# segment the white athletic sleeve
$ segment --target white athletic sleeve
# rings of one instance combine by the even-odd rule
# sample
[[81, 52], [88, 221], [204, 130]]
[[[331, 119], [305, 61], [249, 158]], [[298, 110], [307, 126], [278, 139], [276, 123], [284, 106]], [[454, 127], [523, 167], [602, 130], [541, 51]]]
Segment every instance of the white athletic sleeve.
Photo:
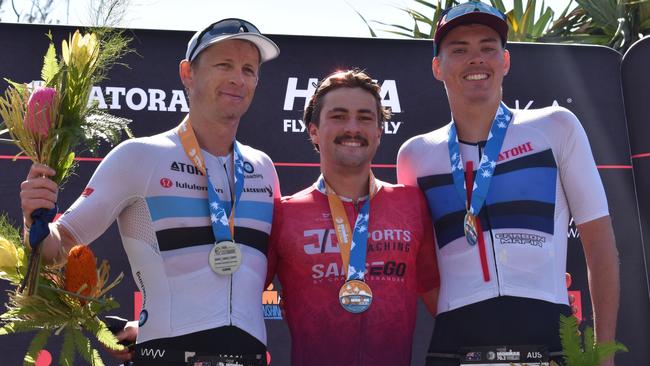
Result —
[[396, 171], [397, 175], [397, 182], [406, 186], [418, 186], [417, 181], [417, 173], [414, 165], [416, 157], [413, 156], [413, 151], [412, 147], [416, 142], [413, 137], [402, 145], [398, 151]]
[[123, 142], [112, 150], [101, 162], [91, 178], [83, 193], [59, 219], [58, 223], [64, 226], [74, 237], [78, 243], [89, 244], [104, 233], [122, 211], [126, 207], [137, 199], [143, 197], [153, 170], [152, 164], [142, 164], [143, 161], [156, 161], [144, 158], [149, 150], [144, 139], [134, 139]]
[[562, 108], [552, 114], [552, 119], [558, 124], [560, 136], [556, 136], [561, 143], [558, 147], [558, 165], [561, 182], [572, 214], [577, 224], [581, 224], [609, 215], [606, 195], [590, 146], [586, 133], [576, 116], [568, 110]]

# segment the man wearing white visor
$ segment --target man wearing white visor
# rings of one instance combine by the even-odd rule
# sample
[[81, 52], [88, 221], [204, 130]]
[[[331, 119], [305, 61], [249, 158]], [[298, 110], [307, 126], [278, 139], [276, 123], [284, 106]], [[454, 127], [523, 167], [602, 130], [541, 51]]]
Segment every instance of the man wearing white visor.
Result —
[[[278, 178], [271, 160], [265, 153], [237, 142], [235, 137], [241, 118], [250, 106], [257, 84], [261, 64], [278, 56], [279, 47], [249, 22], [239, 19], [225, 19], [212, 24], [192, 37], [179, 67], [180, 77], [188, 95], [190, 111], [179, 126], [158, 135], [126, 141], [111, 151], [99, 166], [81, 196], [52, 227], [50, 236], [44, 241], [43, 254], [50, 261], [63, 257], [74, 244], [93, 242], [117, 219], [123, 244], [128, 256], [134, 279], [143, 295], [143, 305], [138, 324], [130, 324], [116, 335], [125, 341], [137, 339], [133, 353], [127, 350], [113, 354], [124, 361], [132, 360], [136, 366], [159, 365], [232, 364], [246, 366], [266, 365], [266, 333], [260, 301], [267, 269], [267, 244], [271, 227], [274, 197], [280, 197]], [[25, 225], [31, 225], [31, 214], [36, 208], [52, 208], [59, 188], [49, 179], [55, 172], [47, 166], [34, 164], [22, 186], [21, 194]], [[254, 187], [270, 187], [273, 192], [262, 191]]]

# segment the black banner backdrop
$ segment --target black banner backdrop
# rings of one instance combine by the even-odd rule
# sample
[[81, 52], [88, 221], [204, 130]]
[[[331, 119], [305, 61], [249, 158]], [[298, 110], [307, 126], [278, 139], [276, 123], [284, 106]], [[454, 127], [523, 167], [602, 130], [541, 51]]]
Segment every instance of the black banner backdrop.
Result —
[[632, 163], [634, 170], [636, 189], [640, 215], [642, 236], [645, 250], [646, 276], [647, 279], [650, 260], [650, 188], [650, 140], [650, 93], [650, 71], [648, 67], [650, 59], [650, 37], [646, 37], [633, 45], [625, 55], [622, 62], [623, 91], [630, 138]]
[[[650, 133], [640, 123], [649, 116], [647, 90], [650, 80], [642, 60], [648, 60], [648, 42], [633, 47], [623, 66], [624, 81], [620, 80], [621, 55], [605, 47], [531, 44], [511, 44], [512, 68], [504, 83], [504, 101], [513, 108], [535, 108], [555, 104], [569, 108], [579, 117], [588, 134], [607, 193], [621, 259], [622, 289], [617, 338], [630, 348], [630, 353], [617, 356], [617, 365], [644, 365], [650, 357], [647, 341], [650, 337], [650, 310], [648, 286], [638, 210], [640, 206], [646, 233], [648, 229], [650, 171], [647, 156], [650, 148], [641, 136]], [[312, 183], [318, 175], [318, 157], [309, 143], [301, 117], [306, 99], [313, 92], [316, 80], [338, 68], [362, 67], [382, 84], [383, 104], [392, 108], [394, 116], [385, 126], [380, 149], [374, 162], [376, 175], [383, 180], [395, 182], [394, 167], [397, 149], [409, 137], [441, 126], [449, 121], [449, 111], [443, 86], [432, 77], [430, 67], [432, 54], [430, 41], [286, 36], [270, 36], [283, 49], [279, 58], [263, 66], [255, 100], [240, 126], [238, 138], [245, 143], [266, 151], [276, 163], [284, 194], [290, 194]], [[188, 110], [178, 74], [178, 62], [183, 56], [190, 32], [137, 30], [132, 32], [137, 53], [124, 59], [130, 69], [116, 67], [110, 74], [110, 79], [93, 90], [93, 99], [112, 113], [135, 120], [132, 126], [136, 136], [150, 135], [173, 128]], [[0, 24], [0, 76], [25, 83], [38, 78], [48, 39], [43, 35], [51, 29], [57, 44], [75, 28], [9, 24]], [[8, 213], [15, 222], [20, 223], [19, 184], [26, 175], [30, 163], [24, 160], [11, 161], [17, 149], [0, 145], [0, 210]], [[287, 326], [278, 317], [275, 289], [264, 294], [264, 306], [272, 365], [288, 365], [290, 344]], [[570, 291], [579, 296], [582, 320], [592, 325], [586, 269], [577, 231], [573, 224], [568, 228], [569, 244], [568, 271], [574, 276]], [[110, 260], [113, 273], [131, 272], [114, 225], [92, 245], [97, 257]], [[60, 208], [66, 209], [81, 192], [98, 163], [98, 159], [80, 160], [76, 176], [71, 178], [59, 197]], [[413, 365], [422, 365], [434, 321], [420, 305], [413, 349]], [[114, 314], [133, 319], [138, 306], [135, 283], [128, 277], [112, 292], [122, 305]], [[0, 337], [4, 364], [20, 364], [30, 337], [22, 335]], [[41, 365], [57, 364], [59, 341], [54, 339], [46, 348], [55, 360], [50, 363], [44, 358]], [[634, 166], [632, 170], [626, 121], [625, 106], [628, 118], [637, 128], [630, 126]], [[623, 105], [622, 84], [626, 95], [635, 95], [638, 109]], [[0, 283], [0, 302], [6, 303], [6, 283]], [[639, 206], [635, 194], [633, 173], [637, 175]], [[0, 80], [0, 90], [4, 90], [7, 84]]]

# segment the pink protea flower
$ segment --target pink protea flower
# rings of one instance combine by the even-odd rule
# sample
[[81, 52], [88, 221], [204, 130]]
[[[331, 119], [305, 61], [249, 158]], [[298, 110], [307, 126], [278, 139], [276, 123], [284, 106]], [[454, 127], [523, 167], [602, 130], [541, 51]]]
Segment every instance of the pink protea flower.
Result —
[[52, 108], [54, 108], [56, 93], [56, 89], [48, 87], [39, 87], [33, 91], [29, 98], [24, 122], [25, 128], [35, 135], [42, 137], [47, 137], [52, 126]]

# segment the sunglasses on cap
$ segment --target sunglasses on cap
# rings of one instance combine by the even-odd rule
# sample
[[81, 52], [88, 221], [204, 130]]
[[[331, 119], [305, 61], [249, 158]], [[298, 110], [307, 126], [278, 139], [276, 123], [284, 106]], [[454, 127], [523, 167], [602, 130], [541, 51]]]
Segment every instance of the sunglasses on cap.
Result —
[[463, 15], [474, 12], [478, 12], [490, 14], [498, 17], [505, 21], [507, 19], [506, 15], [497, 9], [491, 6], [486, 4], [479, 1], [473, 0], [468, 2], [446, 9], [442, 12], [439, 24], [443, 24]]
[[189, 54], [188, 60], [192, 60], [195, 52], [200, 45], [203, 38], [207, 35], [213, 36], [237, 34], [242, 33], [252, 33], [261, 34], [258, 28], [249, 22], [241, 19], [234, 18], [230, 18], [215, 22], [204, 29], [198, 36], [195, 44]]

